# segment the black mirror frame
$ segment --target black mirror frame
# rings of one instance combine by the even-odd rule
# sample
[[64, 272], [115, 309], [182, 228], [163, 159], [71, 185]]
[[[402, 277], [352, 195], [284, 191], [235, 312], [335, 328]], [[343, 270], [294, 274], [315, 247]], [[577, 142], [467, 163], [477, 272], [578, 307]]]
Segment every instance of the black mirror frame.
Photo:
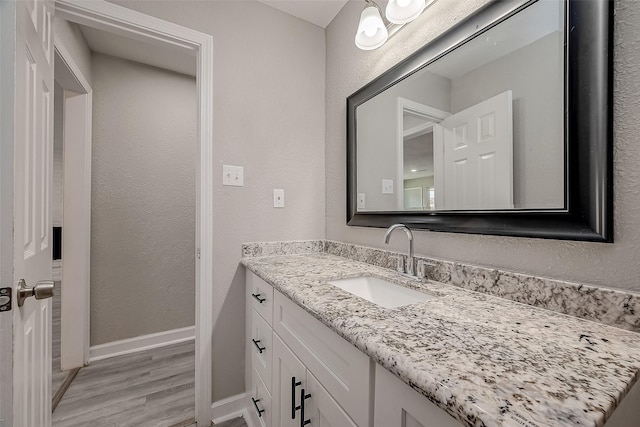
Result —
[[444, 55], [479, 32], [483, 32], [539, 0], [528, 1], [514, 10], [513, 0], [494, 0], [347, 98], [347, 224], [351, 226], [387, 227], [395, 223], [403, 223], [413, 228], [435, 231], [600, 242], [613, 242], [613, 90], [613, 0], [567, 0], [566, 31], [567, 48], [565, 70], [565, 209], [553, 210], [468, 211], [400, 212], [357, 212], [356, 108], [362, 103]]

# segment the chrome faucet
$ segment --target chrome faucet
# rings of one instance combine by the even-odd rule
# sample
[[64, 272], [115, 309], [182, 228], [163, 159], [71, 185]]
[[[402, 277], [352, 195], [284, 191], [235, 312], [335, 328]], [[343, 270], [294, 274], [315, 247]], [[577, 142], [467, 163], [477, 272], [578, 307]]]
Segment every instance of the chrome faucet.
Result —
[[416, 276], [415, 271], [415, 265], [413, 245], [413, 235], [410, 229], [406, 225], [402, 224], [394, 224], [388, 228], [385, 234], [384, 240], [385, 244], [389, 244], [390, 237], [393, 231], [397, 229], [402, 229], [407, 236], [409, 243], [409, 248], [408, 257], [405, 265], [401, 272], [402, 273], [412, 276]]

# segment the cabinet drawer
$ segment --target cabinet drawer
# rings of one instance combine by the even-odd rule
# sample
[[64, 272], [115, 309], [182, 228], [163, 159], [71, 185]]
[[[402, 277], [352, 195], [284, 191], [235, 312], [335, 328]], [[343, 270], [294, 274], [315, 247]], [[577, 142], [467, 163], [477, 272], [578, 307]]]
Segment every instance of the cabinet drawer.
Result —
[[268, 391], [271, 392], [272, 376], [272, 341], [273, 343], [272, 329], [260, 315], [254, 310], [252, 310], [252, 316], [251, 337], [250, 335], [248, 344], [252, 355], [252, 365], [261, 377]]
[[272, 427], [272, 397], [266, 388], [256, 370], [253, 370], [252, 379], [252, 387], [249, 394], [249, 411], [254, 421], [261, 427]]
[[273, 301], [273, 287], [253, 273], [247, 270], [246, 284], [247, 292], [246, 298], [251, 301], [251, 307], [262, 316], [270, 326], [272, 323]]
[[346, 341], [279, 292], [274, 290], [274, 330], [325, 388], [359, 426], [364, 427], [371, 425], [372, 403], [370, 399], [370, 389], [374, 366], [370, 358]]
[[432, 403], [427, 398], [411, 388], [394, 375], [379, 365], [376, 365], [375, 394], [375, 427], [463, 427], [463, 425], [443, 410]]

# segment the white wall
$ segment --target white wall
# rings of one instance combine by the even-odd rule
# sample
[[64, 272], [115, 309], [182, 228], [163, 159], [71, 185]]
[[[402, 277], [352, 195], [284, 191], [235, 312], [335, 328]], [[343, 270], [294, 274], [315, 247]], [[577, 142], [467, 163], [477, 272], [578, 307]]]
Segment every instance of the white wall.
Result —
[[[138, 11], [213, 35], [214, 45], [214, 189], [214, 227], [213, 396], [214, 401], [243, 392], [244, 358], [244, 269], [239, 264], [242, 242], [324, 238], [325, 190], [324, 146], [325, 106], [325, 34], [321, 28], [254, 1], [239, 1], [134, 1], [116, 2]], [[221, 185], [223, 164], [244, 166], [244, 187], [225, 187]], [[285, 209], [273, 209], [273, 188], [283, 188], [285, 192]]]
[[90, 337], [92, 346], [153, 333], [192, 326], [195, 320], [195, 197], [197, 134], [197, 103], [195, 78], [94, 52], [92, 56], [93, 84], [93, 114], [90, 302], [91, 326]]
[[[557, 278], [609, 287], [640, 291], [640, 264], [638, 260], [640, 252], [640, 199], [638, 191], [640, 187], [640, 145], [637, 141], [640, 130], [640, 60], [640, 8], [633, 1], [616, 1], [615, 5], [614, 40], [614, 181], [615, 193], [614, 198], [615, 244], [608, 244], [429, 232], [419, 231], [415, 233], [416, 252], [425, 255]], [[474, 0], [470, 1], [438, 1], [415, 22], [408, 25], [380, 49], [370, 52], [359, 51], [353, 44], [353, 32], [362, 8], [358, 2], [349, 2], [327, 29], [326, 156], [326, 238], [383, 248], [384, 230], [346, 226], [346, 149], [346, 97], [361, 87], [487, 1]], [[397, 250], [405, 250], [406, 243], [398, 239], [391, 247]]]

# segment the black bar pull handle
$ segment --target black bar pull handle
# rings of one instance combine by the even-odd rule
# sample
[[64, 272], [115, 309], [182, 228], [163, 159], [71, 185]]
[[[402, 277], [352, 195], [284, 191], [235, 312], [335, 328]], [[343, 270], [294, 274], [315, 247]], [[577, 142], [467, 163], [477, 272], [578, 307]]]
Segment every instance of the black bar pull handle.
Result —
[[305, 400], [311, 398], [311, 394], [306, 393], [304, 388], [301, 389], [300, 399], [301, 419], [300, 423], [300, 427], [304, 427], [306, 425], [311, 423], [310, 419], [305, 420]]
[[295, 405], [295, 391], [296, 387], [301, 385], [302, 384], [300, 381], [296, 381], [296, 379], [294, 375], [291, 379], [291, 415], [292, 419], [295, 419], [296, 411], [301, 408], [300, 407]]
[[255, 345], [259, 352], [259, 353], [263, 353], [264, 350], [266, 350], [266, 347], [261, 347], [259, 343], [262, 341], [260, 340], [258, 340], [252, 339], [253, 344]]
[[254, 294], [252, 293], [251, 295], [261, 304], [265, 302], [266, 300], [265, 298], [261, 298], [261, 294], [260, 293]]
[[260, 399], [256, 399], [252, 397], [253, 398], [251, 398], [258, 414], [258, 417], [262, 417], [262, 413], [266, 412], [265, 411], [265, 409], [260, 409], [258, 405], [258, 402], [260, 402]]

